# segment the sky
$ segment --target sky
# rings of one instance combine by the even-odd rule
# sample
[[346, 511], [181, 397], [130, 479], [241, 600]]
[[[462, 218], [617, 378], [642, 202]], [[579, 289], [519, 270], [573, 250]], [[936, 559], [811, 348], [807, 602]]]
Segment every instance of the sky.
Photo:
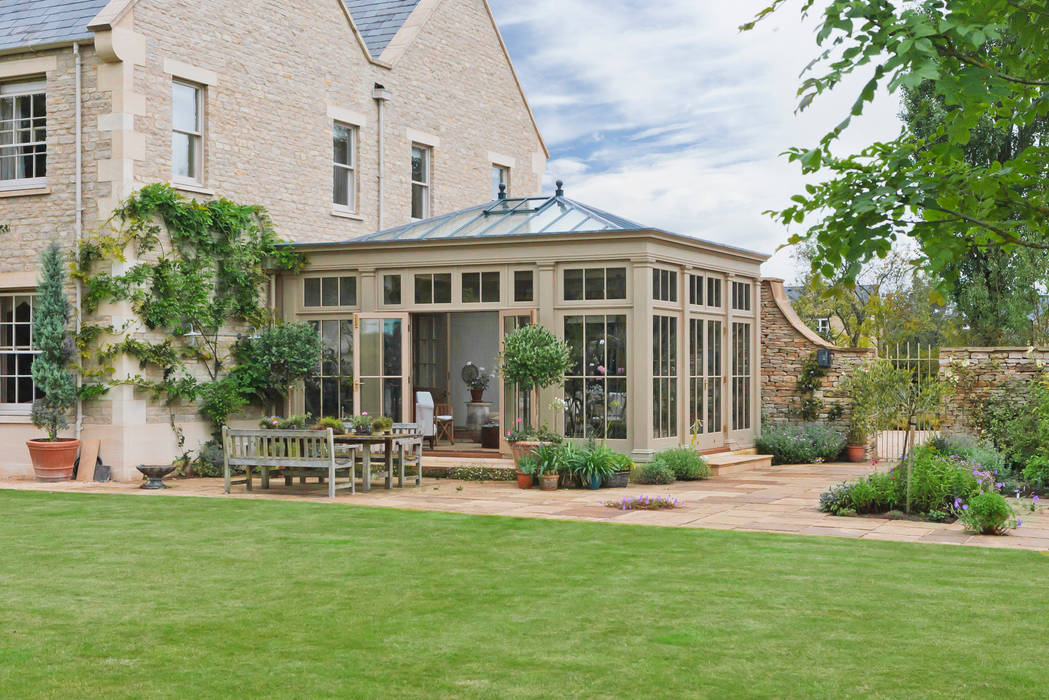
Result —
[[[762, 212], [787, 207], [790, 195], [803, 191], [801, 171], [779, 154], [791, 146], [814, 146], [822, 135], [846, 116], [862, 85], [860, 78], [846, 82], [801, 113], [795, 114], [800, 71], [817, 55], [813, 20], [802, 22], [798, 0], [793, 0], [750, 33], [737, 30], [771, 0], [664, 0], [658, 4], [643, 0], [489, 0], [550, 153], [543, 190], [552, 191], [555, 179], [563, 179], [567, 196], [647, 225], [774, 255], [763, 267], [763, 275], [795, 279], [798, 269], [789, 248], [777, 251], [791, 232]], [[843, 150], [851, 153], [874, 141], [893, 138], [899, 132], [898, 99], [882, 93], [839, 141]]]

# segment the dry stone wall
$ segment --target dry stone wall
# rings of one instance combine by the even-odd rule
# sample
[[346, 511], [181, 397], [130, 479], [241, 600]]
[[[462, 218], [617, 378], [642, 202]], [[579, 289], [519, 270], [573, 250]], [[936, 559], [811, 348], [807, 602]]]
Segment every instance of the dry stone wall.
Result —
[[1011, 391], [1019, 384], [1025, 384], [1039, 377], [1049, 365], [1049, 347], [965, 347], [941, 348], [939, 355], [940, 375], [954, 382], [955, 390], [947, 401], [942, 429], [949, 431], [972, 431], [974, 420], [982, 408], [991, 397]]

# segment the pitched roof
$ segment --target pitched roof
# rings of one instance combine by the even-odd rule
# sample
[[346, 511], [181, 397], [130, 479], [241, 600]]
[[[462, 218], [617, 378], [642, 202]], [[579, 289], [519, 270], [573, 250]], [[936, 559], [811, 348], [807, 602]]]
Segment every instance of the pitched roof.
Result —
[[749, 257], [759, 256], [765, 259], [767, 255], [734, 246], [712, 242], [643, 225], [565, 197], [559, 193], [550, 196], [500, 199], [446, 214], [422, 220], [333, 244], [329, 242], [306, 242], [292, 244], [298, 247], [325, 247], [333, 245], [353, 245], [357, 244], [468, 239], [480, 239], [589, 234], [616, 232], [654, 232], [694, 241], [744, 254]]
[[421, 0], [345, 0], [354, 22], [372, 57], [378, 58]]
[[37, 46], [89, 38], [93, 35], [87, 28], [88, 23], [108, 4], [108, 0], [0, 0], [0, 50]]

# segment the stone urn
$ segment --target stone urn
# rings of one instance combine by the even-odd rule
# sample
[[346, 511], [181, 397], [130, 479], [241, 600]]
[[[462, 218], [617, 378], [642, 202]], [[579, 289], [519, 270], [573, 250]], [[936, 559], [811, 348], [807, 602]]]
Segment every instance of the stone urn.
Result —
[[30, 455], [37, 481], [46, 482], [57, 482], [71, 479], [76, 458], [80, 445], [80, 440], [72, 438], [60, 438], [54, 441], [42, 440], [28, 440], [26, 444]]

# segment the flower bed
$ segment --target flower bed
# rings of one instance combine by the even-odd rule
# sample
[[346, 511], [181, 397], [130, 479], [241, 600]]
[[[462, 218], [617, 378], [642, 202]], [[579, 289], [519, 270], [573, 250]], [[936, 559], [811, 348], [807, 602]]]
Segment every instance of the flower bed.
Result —
[[675, 498], [668, 496], [662, 496], [652, 497], [643, 495], [604, 502], [607, 507], [623, 510], [657, 510], [672, 509], [680, 507], [680, 502]]

